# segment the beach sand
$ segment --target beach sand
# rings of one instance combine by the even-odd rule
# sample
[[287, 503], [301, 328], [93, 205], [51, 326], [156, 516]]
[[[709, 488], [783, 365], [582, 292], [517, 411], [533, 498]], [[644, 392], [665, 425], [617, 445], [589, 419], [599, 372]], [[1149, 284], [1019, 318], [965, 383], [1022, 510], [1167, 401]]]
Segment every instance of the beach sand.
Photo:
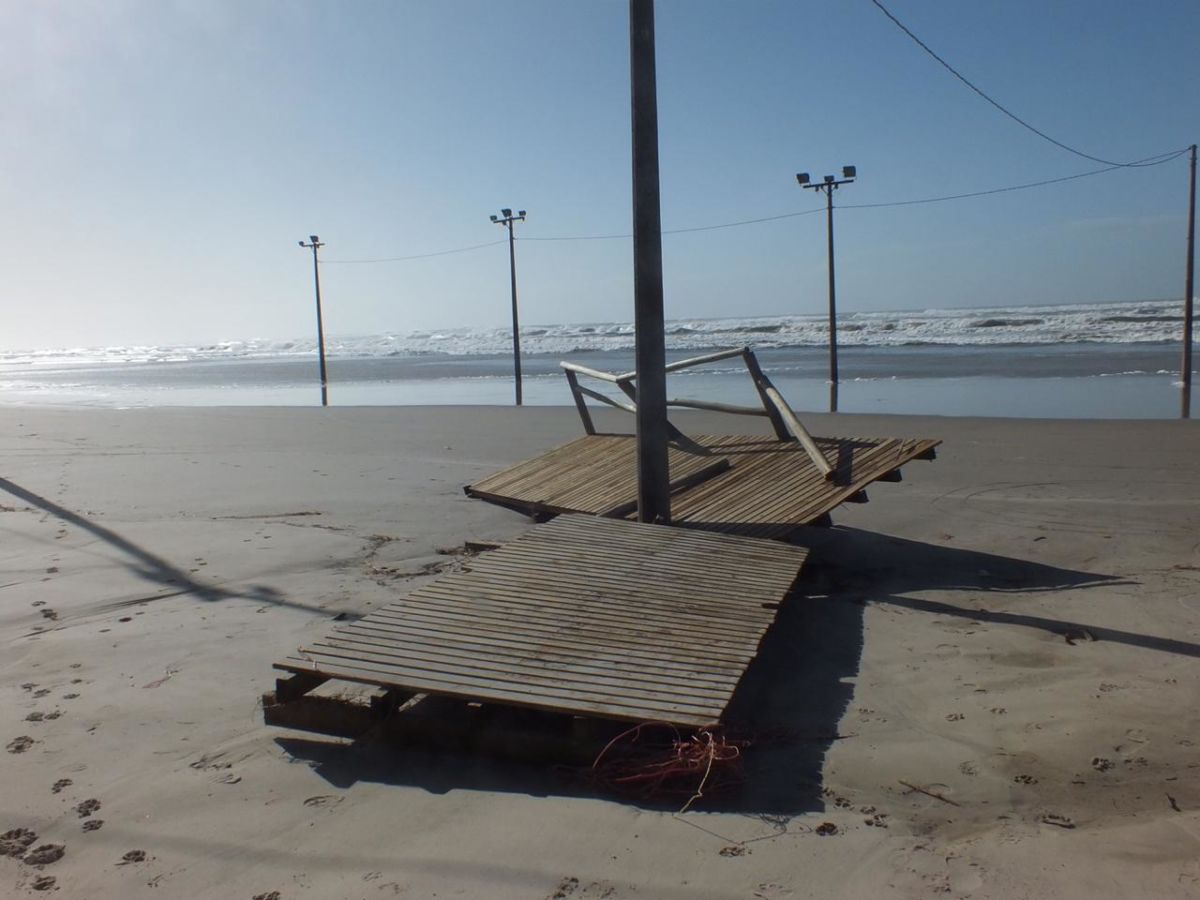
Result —
[[[937, 462], [906, 465], [903, 483], [873, 485], [870, 503], [835, 510], [835, 527], [808, 531], [807, 593], [784, 608], [742, 698], [767, 731], [788, 735], [749, 750], [745, 789], [682, 816], [595, 794], [579, 776], [558, 769], [337, 740], [263, 726], [259, 697], [275, 683], [271, 663], [323, 634], [337, 613], [366, 613], [456, 563], [464, 540], [510, 540], [532, 526], [527, 518], [462, 496], [462, 484], [580, 433], [573, 409], [0, 409], [0, 744], [0, 832], [27, 828], [52, 860], [40, 867], [0, 856], [0, 896], [39, 896], [38, 886], [65, 898], [540, 898], [1200, 897], [1200, 428], [1190, 423], [804, 416], [814, 433], [943, 437]], [[742, 430], [744, 420], [678, 415], [684, 430]], [[599, 415], [608, 428], [629, 428], [630, 420]]]

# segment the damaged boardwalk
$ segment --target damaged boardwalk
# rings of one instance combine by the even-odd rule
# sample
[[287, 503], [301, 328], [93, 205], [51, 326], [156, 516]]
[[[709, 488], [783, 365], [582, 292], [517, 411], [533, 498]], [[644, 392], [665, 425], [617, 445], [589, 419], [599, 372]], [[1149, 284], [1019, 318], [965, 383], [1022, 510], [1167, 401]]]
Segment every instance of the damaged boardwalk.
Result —
[[[570, 514], [539, 527], [520, 538], [474, 559], [468, 571], [446, 575], [357, 622], [345, 624], [275, 667], [293, 673], [305, 690], [333, 678], [393, 689], [404, 695], [422, 693], [622, 721], [657, 721], [695, 727], [718, 722], [804, 563], [806, 550], [775, 542]], [[282, 700], [289, 693], [286, 681], [279, 691]]]
[[[874, 481], [900, 481], [900, 467], [915, 459], [932, 459], [939, 441], [928, 439], [868, 438], [813, 438], [814, 444], [833, 469], [829, 476], [818, 469], [800, 443], [761, 436], [737, 435], [701, 435], [671, 442], [669, 459], [672, 496], [672, 523], [677, 526], [763, 538], [785, 539], [803, 525], [821, 524], [838, 504], [865, 500], [864, 489]], [[589, 434], [467, 486], [464, 491], [471, 496], [536, 516], [571, 511], [614, 517], [630, 516], [636, 506], [635, 438], [631, 435]]]

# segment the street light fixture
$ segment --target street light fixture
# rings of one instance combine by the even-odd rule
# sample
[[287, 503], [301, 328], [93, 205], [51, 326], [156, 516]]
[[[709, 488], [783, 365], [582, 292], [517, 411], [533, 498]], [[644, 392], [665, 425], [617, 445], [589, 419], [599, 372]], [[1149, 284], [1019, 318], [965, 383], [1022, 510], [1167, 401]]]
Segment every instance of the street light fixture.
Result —
[[857, 171], [855, 165], [842, 166], [842, 179], [838, 180], [832, 175], [826, 175], [821, 182], [813, 183], [808, 173], [800, 173], [796, 175], [797, 183], [804, 189], [812, 189], [825, 194], [827, 198], [828, 274], [829, 336], [830, 370], [830, 412], [838, 412], [838, 360], [834, 249], [833, 212], [832, 194], [840, 185], [851, 183], [856, 179]]
[[328, 406], [328, 399], [325, 352], [319, 274], [318, 251], [324, 244], [320, 242], [317, 235], [310, 235], [310, 243], [306, 243], [302, 240], [298, 242], [301, 248], [312, 248], [313, 256], [314, 280], [316, 304], [319, 363], [319, 372], [321, 391], [321, 402], [323, 407]]
[[490, 215], [490, 222], [507, 227], [509, 240], [513, 345], [515, 392], [515, 405], [521, 406], [523, 401], [522, 394], [522, 380], [520, 354], [518, 303], [517, 296], [517, 285], [515, 269], [515, 256], [513, 222], [524, 221], [526, 217], [526, 210], [519, 210], [515, 217], [511, 208], [501, 208], [501, 217]]

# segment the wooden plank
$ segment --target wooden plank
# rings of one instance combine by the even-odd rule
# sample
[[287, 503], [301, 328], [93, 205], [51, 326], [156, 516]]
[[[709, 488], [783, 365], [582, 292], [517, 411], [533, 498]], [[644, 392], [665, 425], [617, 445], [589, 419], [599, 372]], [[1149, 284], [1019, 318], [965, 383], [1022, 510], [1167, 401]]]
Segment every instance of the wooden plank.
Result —
[[596, 431], [589, 409], [581, 394], [577, 374], [572, 371], [568, 370], [565, 372], [577, 410], [587, 435], [594, 435]]
[[765, 393], [793, 435], [800, 443], [818, 469], [828, 479], [832, 474], [833, 468], [820, 450], [813, 441], [812, 437], [799, 420], [786, 401], [773, 385], [767, 385], [765, 389]]
[[[705, 364], [744, 355], [748, 348], [744, 347], [739, 347], [685, 359], [666, 364], [664, 368], [667, 373]], [[615, 376], [615, 382], [620, 383], [627, 383], [636, 380], [637, 374], [635, 370]]]

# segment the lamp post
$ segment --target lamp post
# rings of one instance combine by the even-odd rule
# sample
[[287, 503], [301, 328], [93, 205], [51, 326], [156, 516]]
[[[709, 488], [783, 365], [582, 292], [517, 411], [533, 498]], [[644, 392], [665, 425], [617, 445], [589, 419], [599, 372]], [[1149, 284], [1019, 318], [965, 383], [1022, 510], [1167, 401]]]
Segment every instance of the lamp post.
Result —
[[321, 389], [321, 403], [323, 407], [328, 407], [328, 399], [325, 352], [319, 274], [318, 251], [324, 244], [320, 242], [317, 235], [310, 235], [310, 243], [306, 243], [302, 240], [298, 242], [301, 248], [312, 248], [317, 322], [320, 385]]
[[638, 518], [640, 522], [667, 524], [671, 523], [663, 293], [654, 0], [629, 0], [631, 92], [632, 188], [636, 387], [636, 449], [638, 480]]
[[1183, 348], [1181, 366], [1181, 418], [1188, 419], [1191, 413], [1192, 375], [1193, 307], [1195, 245], [1196, 168], [1197, 160], [1197, 147], [1194, 143], [1190, 148], [1189, 210], [1188, 214], [1187, 247], [1187, 255], [1185, 269], [1185, 290]]
[[493, 223], [506, 226], [508, 231], [510, 264], [513, 348], [515, 388], [515, 405], [522, 406], [522, 383], [519, 336], [519, 324], [513, 224], [516, 221], [524, 221], [526, 217], [526, 210], [519, 210], [515, 216], [510, 208], [501, 209], [501, 216], [491, 215], [490, 219]]
[[805, 189], [812, 189], [824, 193], [827, 198], [828, 274], [829, 336], [830, 370], [830, 412], [838, 412], [838, 373], [834, 249], [833, 210], [832, 193], [842, 185], [852, 183], [856, 177], [856, 166], [843, 166], [842, 171], [843, 177], [839, 180], [831, 175], [826, 175], [821, 182], [813, 183], [808, 173], [798, 173], [796, 177], [798, 184]]

